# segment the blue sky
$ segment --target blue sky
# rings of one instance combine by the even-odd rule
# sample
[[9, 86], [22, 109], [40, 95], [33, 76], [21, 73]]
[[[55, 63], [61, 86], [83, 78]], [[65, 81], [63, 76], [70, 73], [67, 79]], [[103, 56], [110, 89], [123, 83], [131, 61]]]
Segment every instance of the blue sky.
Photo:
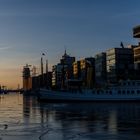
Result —
[[21, 81], [21, 76], [22, 66], [28, 63], [34, 65], [39, 65], [40, 58], [42, 52], [47, 53], [45, 57], [49, 60], [50, 66], [57, 63], [64, 51], [65, 46], [67, 48], [67, 52], [78, 59], [83, 57], [94, 56], [95, 54], [113, 47], [119, 47], [121, 40], [125, 45], [132, 44], [137, 44], [138, 40], [133, 38], [132, 31], [133, 27], [140, 24], [140, 12], [139, 8], [140, 2], [139, 0], [116, 0], [59, 0], [0, 0], [0, 68], [0, 78], [5, 77], [4, 81], [0, 80], [0, 83], [7, 82], [12, 78], [17, 77], [19, 84]]

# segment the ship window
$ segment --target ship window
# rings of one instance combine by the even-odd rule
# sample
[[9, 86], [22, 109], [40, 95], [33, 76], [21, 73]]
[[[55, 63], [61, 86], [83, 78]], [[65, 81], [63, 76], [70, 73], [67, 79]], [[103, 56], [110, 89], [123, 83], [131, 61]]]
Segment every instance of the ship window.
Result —
[[125, 90], [123, 90], [123, 94], [125, 94]]
[[109, 91], [109, 94], [112, 94], [112, 91]]
[[140, 94], [140, 90], [137, 90], [137, 94]]
[[123, 84], [124, 85], [126, 85], [125, 81]]
[[137, 85], [140, 85], [140, 83], [137, 83]]
[[100, 94], [100, 91], [98, 89], [97, 94]]
[[103, 90], [99, 91], [103, 94], [104, 93]]
[[134, 94], [134, 90], [133, 91], [132, 89], [131, 94]]
[[130, 94], [130, 92], [131, 91], [127, 90], [127, 94]]
[[128, 82], [128, 85], [130, 85], [130, 82]]
[[118, 94], [121, 94], [121, 90], [118, 90]]
[[132, 85], [135, 85], [135, 82], [132, 82]]
[[108, 93], [108, 91], [105, 92]]

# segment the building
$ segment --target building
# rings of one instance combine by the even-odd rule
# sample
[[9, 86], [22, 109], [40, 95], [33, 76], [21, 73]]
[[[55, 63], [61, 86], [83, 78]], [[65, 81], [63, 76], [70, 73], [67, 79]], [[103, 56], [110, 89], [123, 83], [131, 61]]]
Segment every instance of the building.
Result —
[[95, 82], [95, 59], [92, 57], [88, 57], [90, 58], [87, 58], [80, 60], [80, 76], [81, 74], [80, 78], [83, 82], [83, 87], [90, 88], [92, 88]]
[[103, 86], [107, 83], [106, 82], [107, 78], [106, 80], [106, 73], [107, 75], [106, 70], [106, 53], [104, 52], [100, 53], [95, 55], [95, 76], [96, 86], [100, 86], [98, 87]]
[[[134, 61], [135, 73], [135, 77], [136, 79], [140, 79], [140, 74], [139, 76], [140, 70], [140, 41], [138, 45], [137, 46], [137, 47], [134, 48]], [[134, 38], [138, 38], [139, 40], [140, 36], [140, 25], [133, 28], [133, 36]]]
[[53, 88], [52, 87], [52, 72], [48, 71], [48, 72], [44, 74], [44, 84], [47, 89]]
[[134, 48], [134, 61], [135, 75], [135, 79], [139, 79], [140, 81], [140, 45], [139, 43], [138, 47]]
[[134, 71], [134, 62], [133, 49], [131, 48], [112, 48], [114, 49], [109, 49], [106, 53], [107, 69], [107, 79], [109, 83], [115, 83], [119, 81], [120, 80], [133, 79]]
[[[37, 76], [32, 76], [32, 89], [46, 88], [49, 89], [52, 87], [52, 72], [48, 72], [46, 73], [42, 74], [44, 75], [41, 74]], [[42, 80], [43, 78], [43, 82]]]
[[62, 82], [62, 70], [63, 66], [59, 63], [59, 64], [53, 66], [52, 69], [52, 88], [61, 88]]
[[72, 67], [75, 60], [75, 57], [73, 57], [69, 56], [66, 52], [66, 49], [65, 52], [61, 59], [60, 58], [60, 63], [57, 63], [59, 64], [53, 66], [52, 69], [52, 87], [55, 88], [66, 88], [66, 83], [68, 79], [72, 79], [73, 77], [73, 67]]
[[75, 62], [75, 57], [71, 57], [71, 56], [67, 54], [66, 49], [64, 53], [64, 54], [60, 60], [61, 65], [62, 64], [65, 64], [70, 66], [74, 63], [72, 62]]
[[66, 53], [66, 49], [65, 52], [63, 56], [62, 55], [62, 59], [60, 59], [60, 63], [62, 66], [63, 64], [65, 68], [64, 71], [65, 75], [65, 79], [72, 79], [73, 77], [73, 64], [75, 61], [75, 57], [72, 57]]
[[40, 76], [33, 76], [32, 79], [32, 89], [39, 89], [40, 87]]
[[74, 79], [80, 79], [81, 77], [80, 63], [80, 61], [75, 61], [73, 64], [73, 75]]
[[26, 91], [33, 89], [32, 88], [32, 80], [30, 72], [30, 67], [29, 69], [30, 65], [26, 64], [27, 65], [23, 67], [23, 90]]
[[95, 66], [94, 58], [90, 57], [91, 58], [85, 58], [78, 61], [75, 61], [73, 64], [73, 75], [75, 80], [79, 81], [80, 85], [82, 82], [82, 87], [89, 88], [93, 88], [95, 76], [95, 71], [94, 64]]

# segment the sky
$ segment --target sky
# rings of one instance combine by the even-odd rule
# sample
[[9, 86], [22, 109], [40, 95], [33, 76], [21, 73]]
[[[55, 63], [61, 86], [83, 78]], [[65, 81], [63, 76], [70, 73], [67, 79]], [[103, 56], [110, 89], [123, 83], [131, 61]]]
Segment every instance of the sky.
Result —
[[48, 59], [49, 64], [49, 68], [51, 71], [51, 66], [59, 62], [59, 60], [63, 54], [66, 47], [68, 55], [75, 56], [77, 60], [86, 57], [93, 56], [96, 54], [114, 47], [120, 47], [121, 40], [124, 44], [126, 46], [130, 44], [137, 44], [138, 40], [133, 38], [132, 28], [140, 24], [140, 12], [139, 8], [140, 2], [139, 0], [0, 0], [0, 84], [8, 86], [10, 88], [16, 88], [19, 83], [22, 87], [22, 69], [24, 65], [28, 63], [28, 64], [37, 66], [39, 72], [40, 58], [42, 53], [45, 53], [44, 59]]

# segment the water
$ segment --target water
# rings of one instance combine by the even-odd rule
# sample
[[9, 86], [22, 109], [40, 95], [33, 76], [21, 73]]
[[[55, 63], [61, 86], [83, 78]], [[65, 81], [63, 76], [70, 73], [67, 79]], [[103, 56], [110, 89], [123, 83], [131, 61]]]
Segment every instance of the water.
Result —
[[106, 103], [77, 103], [61, 104], [53, 103], [49, 104], [45, 103], [39, 103], [35, 97], [24, 97], [20, 94], [10, 94], [6, 95], [1, 95], [0, 100], [0, 140], [140, 140], [140, 103]]

